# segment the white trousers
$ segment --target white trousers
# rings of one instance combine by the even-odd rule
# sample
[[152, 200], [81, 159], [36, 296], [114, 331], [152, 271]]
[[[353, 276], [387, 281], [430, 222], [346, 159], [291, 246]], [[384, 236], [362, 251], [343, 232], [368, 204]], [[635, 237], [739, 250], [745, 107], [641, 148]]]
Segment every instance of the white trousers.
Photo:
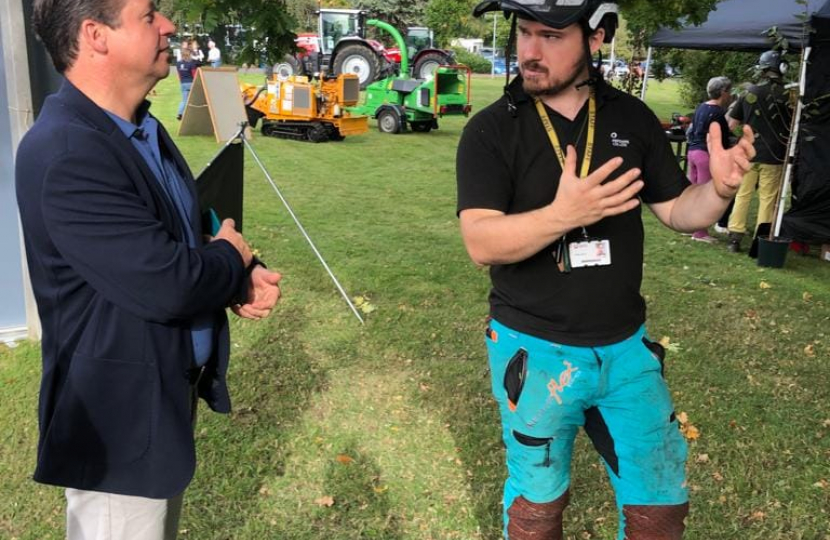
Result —
[[[65, 492], [67, 503], [66, 515], [67, 519], [67, 540], [176, 540], [183, 499], [184, 492], [171, 499], [156, 499], [66, 488]], [[203, 368], [191, 387], [191, 421], [194, 429], [197, 421], [197, 398], [196, 387], [204, 370]]]
[[171, 499], [155, 499], [66, 488], [67, 511], [67, 540], [175, 540], [182, 506], [183, 494]]

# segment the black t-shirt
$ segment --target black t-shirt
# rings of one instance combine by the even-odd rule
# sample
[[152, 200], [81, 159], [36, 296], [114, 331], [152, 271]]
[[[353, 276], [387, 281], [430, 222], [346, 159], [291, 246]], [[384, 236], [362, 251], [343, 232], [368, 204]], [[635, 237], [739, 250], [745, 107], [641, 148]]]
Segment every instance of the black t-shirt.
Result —
[[[645, 320], [645, 304], [640, 294], [642, 275], [644, 231], [639, 207], [624, 214], [604, 219], [587, 228], [589, 236], [610, 240], [612, 265], [576, 268], [569, 273], [561, 273], [552, 254], [553, 244], [521, 262], [492, 266], [490, 272], [493, 286], [490, 295], [491, 315], [508, 327], [558, 343], [586, 346], [597, 346], [617, 342], [631, 335]], [[531, 98], [524, 93], [519, 77], [509, 86], [516, 106], [515, 117], [508, 109], [505, 96], [473, 117], [464, 129], [457, 153], [458, 211], [477, 208], [497, 210], [509, 214], [526, 212], [550, 204], [557, 191], [561, 168]], [[623, 156], [624, 164], [612, 174], [611, 179], [634, 167], [641, 168], [645, 185], [639, 195], [645, 203], [664, 202], [677, 197], [689, 184], [677, 161], [658, 119], [642, 102], [600, 82], [597, 87], [597, 116], [591, 172], [613, 157]], [[587, 128], [583, 128], [588, 103], [572, 122], [551, 109], [547, 110], [563, 148], [577, 138], [578, 169], [584, 154]]]
[[708, 152], [707, 141], [707, 137], [711, 122], [719, 122], [722, 136], [721, 141], [724, 148], [730, 148], [729, 138], [730, 132], [725, 116], [726, 112], [723, 108], [717, 105], [712, 105], [704, 102], [699, 105], [695, 111], [692, 122], [691, 130], [688, 139], [688, 150], [703, 150]]
[[752, 162], [767, 164], [783, 164], [786, 154], [786, 149], [792, 116], [792, 110], [789, 105], [786, 93], [778, 80], [767, 79], [764, 84], [752, 85], [748, 88], [747, 92], [738, 99], [729, 110], [729, 116], [738, 121], [751, 127], [757, 136], [754, 145], [756, 155]]

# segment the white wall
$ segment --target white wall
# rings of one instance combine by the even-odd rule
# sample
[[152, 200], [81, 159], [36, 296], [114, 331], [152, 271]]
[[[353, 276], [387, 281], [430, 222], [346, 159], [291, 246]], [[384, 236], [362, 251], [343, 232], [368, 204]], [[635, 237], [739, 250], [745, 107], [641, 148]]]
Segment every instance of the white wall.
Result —
[[5, 0], [0, 3], [0, 341], [8, 341], [25, 337], [39, 337], [39, 325], [28, 276], [25, 266], [18, 212], [14, 190], [14, 156], [20, 140], [33, 121], [32, 104], [25, 27], [22, 0]]
[[479, 53], [483, 45], [483, 39], [479, 38], [456, 38], [451, 41], [451, 46], [456, 47], [461, 47], [469, 52], [474, 53]]

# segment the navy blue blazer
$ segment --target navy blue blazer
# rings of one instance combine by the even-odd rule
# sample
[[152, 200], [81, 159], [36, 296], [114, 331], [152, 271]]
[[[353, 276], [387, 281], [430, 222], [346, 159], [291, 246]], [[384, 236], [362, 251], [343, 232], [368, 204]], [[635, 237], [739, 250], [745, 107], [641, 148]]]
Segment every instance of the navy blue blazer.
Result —
[[[214, 411], [229, 412], [230, 402], [225, 380], [229, 355], [228, 323], [224, 307], [246, 298], [247, 280], [243, 259], [230, 243], [221, 240], [189, 248], [177, 212], [140, 154], [106, 113], [66, 80], [58, 92], [47, 99], [34, 125], [20, 143], [16, 162], [16, 188], [31, 279], [42, 325], [42, 378], [39, 400], [40, 433], [35, 481], [73, 488], [164, 499], [184, 491], [195, 471], [195, 453], [191, 419], [189, 371], [193, 356], [189, 323], [199, 314], [215, 314], [215, 349], [199, 385], [199, 393]], [[194, 203], [193, 216], [200, 216], [192, 173], [164, 128], [160, 126], [160, 145], [186, 175]], [[197, 238], [202, 238], [201, 223], [193, 223]]]

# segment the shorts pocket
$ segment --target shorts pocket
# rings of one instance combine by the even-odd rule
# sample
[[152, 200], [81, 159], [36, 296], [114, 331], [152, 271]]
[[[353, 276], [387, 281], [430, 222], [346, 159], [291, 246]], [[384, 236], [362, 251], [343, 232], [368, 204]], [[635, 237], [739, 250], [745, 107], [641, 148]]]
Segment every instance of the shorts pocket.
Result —
[[660, 368], [661, 376], [665, 376], [665, 348], [658, 342], [651, 341], [647, 338], [643, 336], [642, 341], [645, 347], [650, 351], [653, 356], [660, 364]]
[[525, 349], [521, 348], [511, 357], [506, 366], [503, 383], [507, 395], [508, 407], [512, 413], [516, 410], [524, 385], [527, 375], [527, 366], [528, 354]]
[[539, 448], [544, 447], [544, 457], [541, 463], [536, 464], [537, 466], [544, 467], [549, 467], [552, 465], [550, 453], [551, 449], [552, 437], [535, 437], [513, 430], [512, 432], [514, 437], [518, 443], [524, 446], [534, 448]]

